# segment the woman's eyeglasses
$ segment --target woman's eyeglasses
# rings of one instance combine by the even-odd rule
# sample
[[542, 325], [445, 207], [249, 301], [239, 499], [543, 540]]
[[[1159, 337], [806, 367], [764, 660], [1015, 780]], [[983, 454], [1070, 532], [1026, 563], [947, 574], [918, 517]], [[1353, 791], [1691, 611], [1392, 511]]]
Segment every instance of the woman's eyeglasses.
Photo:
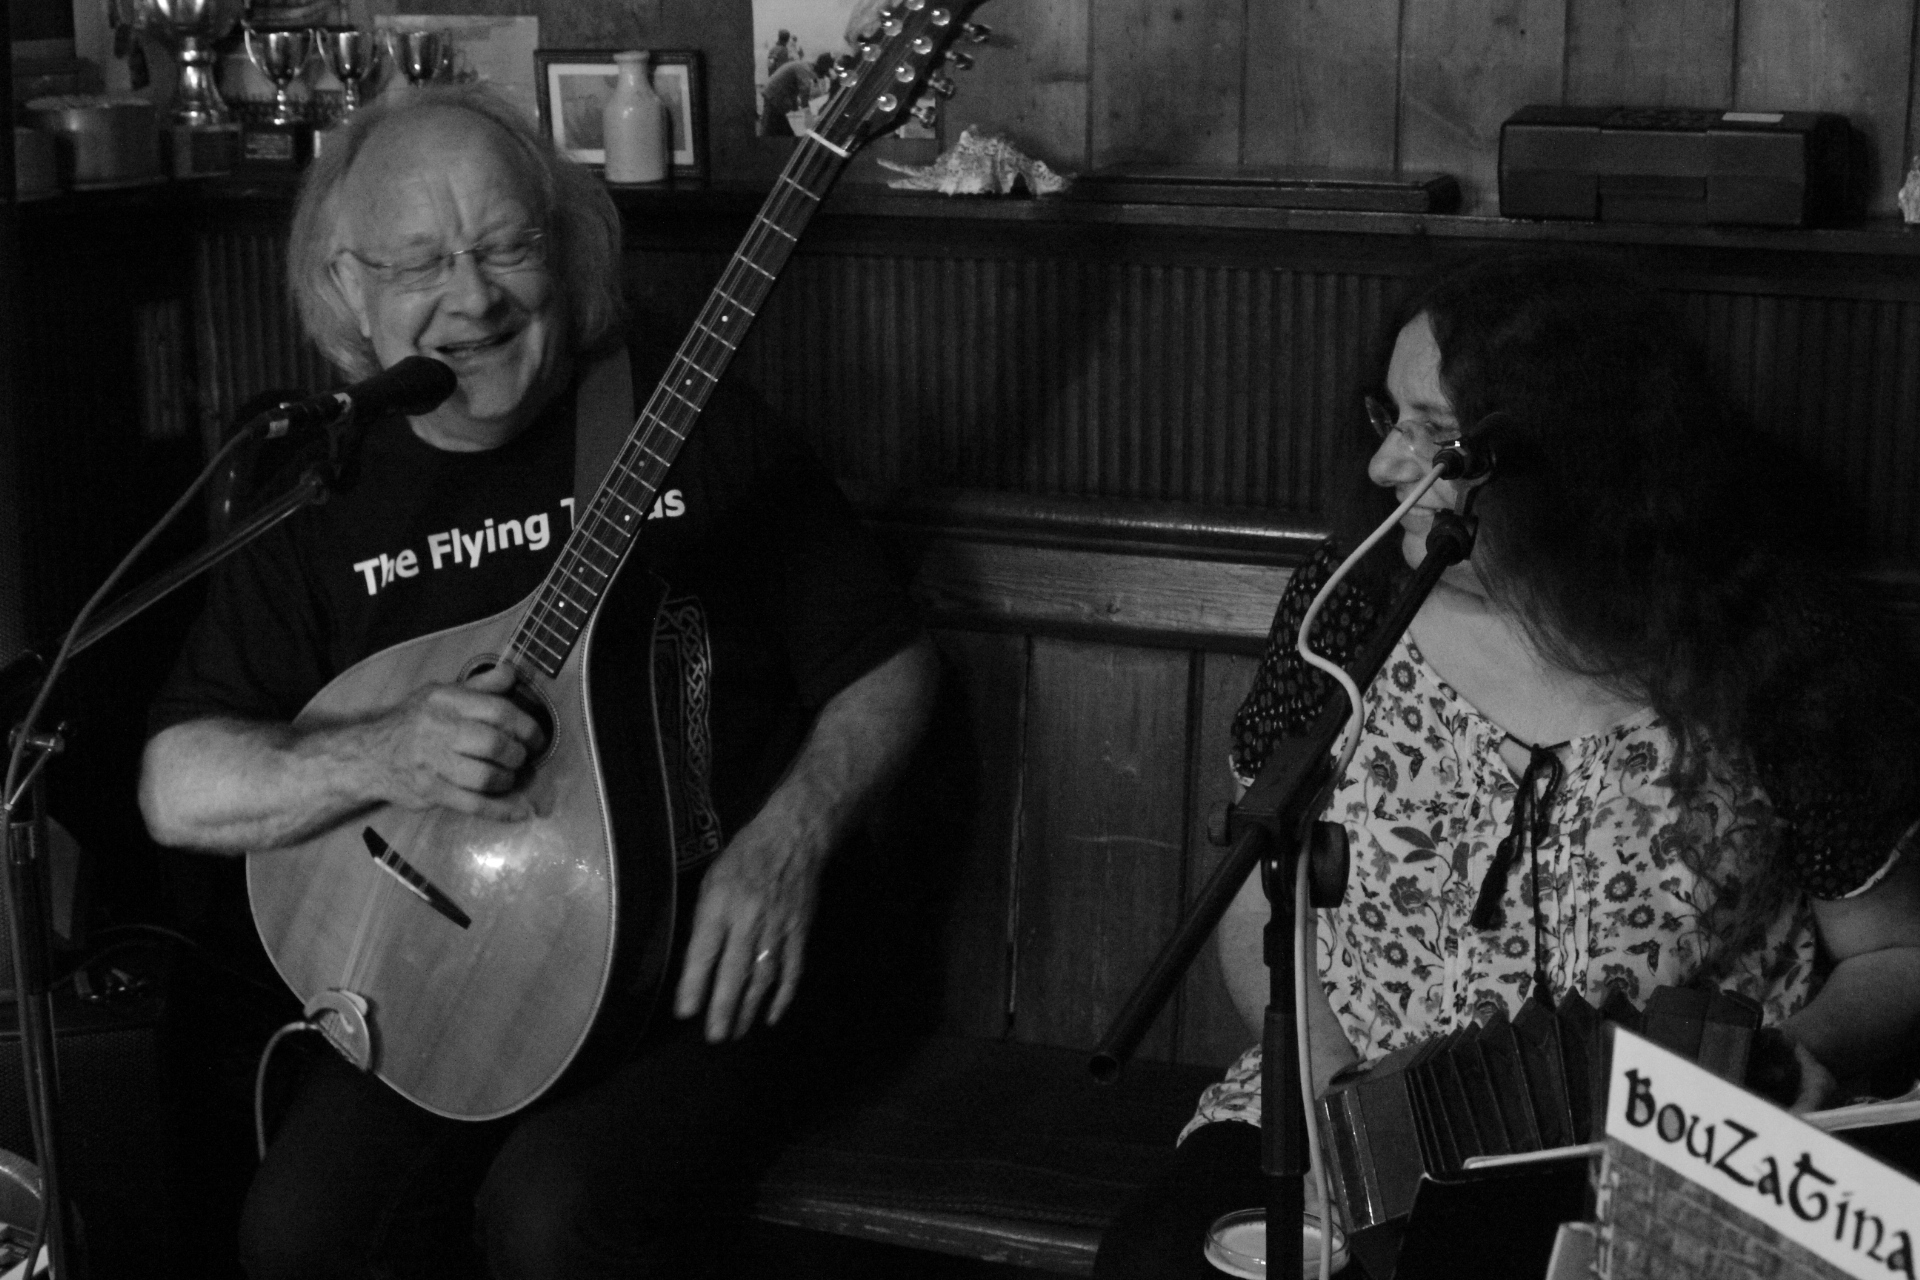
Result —
[[439, 287], [452, 277], [458, 257], [470, 256], [480, 273], [493, 277], [540, 266], [545, 262], [545, 233], [537, 229], [527, 229], [494, 241], [475, 245], [464, 249], [394, 261], [379, 261], [351, 249], [343, 250], [394, 289], [404, 292], [424, 292]]
[[1383, 442], [1398, 435], [1413, 457], [1424, 465], [1429, 465], [1440, 450], [1459, 443], [1463, 434], [1459, 428], [1440, 428], [1429, 422], [1417, 419], [1401, 420], [1396, 407], [1381, 397], [1369, 395], [1365, 399], [1365, 407], [1370, 424]]

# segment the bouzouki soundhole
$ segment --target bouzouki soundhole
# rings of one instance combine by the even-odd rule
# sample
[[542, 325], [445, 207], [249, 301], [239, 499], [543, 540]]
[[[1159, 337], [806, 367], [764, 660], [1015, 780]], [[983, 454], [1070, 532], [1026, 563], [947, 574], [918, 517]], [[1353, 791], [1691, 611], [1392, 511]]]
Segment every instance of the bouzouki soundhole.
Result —
[[[522, 782], [553, 754], [557, 737], [557, 716], [546, 692], [522, 674], [506, 695], [509, 700], [536, 721], [542, 732], [544, 744], [540, 751], [523, 763], [516, 775]], [[499, 665], [499, 655], [486, 654], [475, 657], [459, 673], [458, 682], [463, 683]]]

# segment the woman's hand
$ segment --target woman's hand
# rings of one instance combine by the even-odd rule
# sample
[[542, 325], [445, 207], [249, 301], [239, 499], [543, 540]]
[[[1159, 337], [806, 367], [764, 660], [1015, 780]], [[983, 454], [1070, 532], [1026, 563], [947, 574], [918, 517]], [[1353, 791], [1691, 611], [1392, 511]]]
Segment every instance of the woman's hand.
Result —
[[1802, 1113], [1820, 1110], [1833, 1105], [1838, 1101], [1839, 1085], [1835, 1076], [1806, 1046], [1788, 1036], [1799, 1071], [1799, 1090], [1790, 1105], [1792, 1111]]

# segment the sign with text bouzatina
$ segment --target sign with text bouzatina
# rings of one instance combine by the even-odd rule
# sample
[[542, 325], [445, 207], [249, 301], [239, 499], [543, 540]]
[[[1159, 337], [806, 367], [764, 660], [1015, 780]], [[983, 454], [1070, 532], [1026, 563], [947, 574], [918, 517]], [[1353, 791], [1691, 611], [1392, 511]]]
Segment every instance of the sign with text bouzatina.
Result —
[[1640, 1152], [1850, 1276], [1878, 1280], [1891, 1276], [1916, 1280], [1915, 1239], [1920, 1236], [1920, 1183], [1760, 1098], [1643, 1039], [1615, 1027], [1605, 1129], [1607, 1138]]

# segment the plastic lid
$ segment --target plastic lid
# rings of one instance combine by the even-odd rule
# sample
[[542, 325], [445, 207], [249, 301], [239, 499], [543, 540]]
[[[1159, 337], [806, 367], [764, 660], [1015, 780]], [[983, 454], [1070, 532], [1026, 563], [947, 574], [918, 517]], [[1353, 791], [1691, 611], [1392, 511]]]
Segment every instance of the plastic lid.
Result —
[[[1209, 1230], [1204, 1249], [1205, 1258], [1218, 1270], [1247, 1280], [1264, 1280], [1266, 1273], [1266, 1225], [1264, 1208], [1254, 1208], [1225, 1214]], [[1321, 1244], [1321, 1225], [1317, 1215], [1307, 1212], [1303, 1217], [1301, 1240], [1303, 1272], [1317, 1274]], [[1332, 1269], [1337, 1270], [1346, 1264], [1348, 1256], [1344, 1230], [1336, 1223], [1333, 1229]]]

